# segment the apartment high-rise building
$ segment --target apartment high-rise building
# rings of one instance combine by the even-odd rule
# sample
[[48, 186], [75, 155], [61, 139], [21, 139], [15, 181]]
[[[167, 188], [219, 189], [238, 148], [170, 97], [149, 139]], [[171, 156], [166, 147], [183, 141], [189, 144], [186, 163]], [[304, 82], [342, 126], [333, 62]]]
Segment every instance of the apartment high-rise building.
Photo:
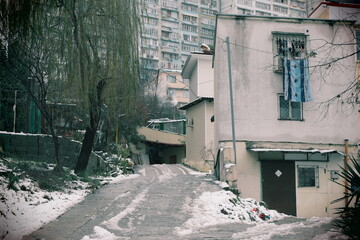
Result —
[[[283, 17], [306, 18], [307, 16], [307, 0], [221, 0], [221, 13], [226, 14], [256, 15], [261, 16], [279, 16]], [[311, 1], [317, 1], [313, 0]]]
[[[159, 78], [160, 74], [171, 70], [171, 75], [178, 74], [177, 81], [183, 81], [181, 77], [180, 72], [191, 52], [197, 51], [201, 51], [200, 45], [205, 44], [212, 46], [214, 45], [215, 27], [215, 17], [220, 8], [220, 0], [143, 0], [142, 20], [143, 24], [141, 38], [142, 39], [140, 60], [141, 62], [141, 77], [143, 81], [150, 81], [155, 78]], [[180, 89], [172, 88], [172, 95], [177, 96], [182, 96], [182, 100], [174, 99], [174, 103], [184, 103], [184, 96], [189, 96], [184, 91], [189, 89], [182, 86]], [[178, 95], [177, 91], [181, 92]]]

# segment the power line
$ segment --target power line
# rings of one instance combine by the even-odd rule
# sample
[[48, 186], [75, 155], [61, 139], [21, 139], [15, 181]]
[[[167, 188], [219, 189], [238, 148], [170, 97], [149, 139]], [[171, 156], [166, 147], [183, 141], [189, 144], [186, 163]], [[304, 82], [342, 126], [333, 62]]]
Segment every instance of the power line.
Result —
[[[273, 52], [271, 52], [259, 49], [249, 47], [242, 45], [237, 44], [235, 43], [229, 42], [231, 46], [232, 45], [238, 47], [252, 50], [260, 52], [267, 53], [273, 55]], [[215, 37], [219, 39], [224, 43], [226, 43], [226, 40], [221, 38], [217, 36]]]

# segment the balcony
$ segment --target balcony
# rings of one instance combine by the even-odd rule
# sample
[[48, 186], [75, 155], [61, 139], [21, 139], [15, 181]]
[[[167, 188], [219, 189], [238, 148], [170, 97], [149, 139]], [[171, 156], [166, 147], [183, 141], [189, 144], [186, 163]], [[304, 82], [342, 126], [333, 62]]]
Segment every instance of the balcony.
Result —
[[178, 11], [178, 6], [177, 2], [173, 1], [163, 1], [162, 6], [162, 8], [173, 10], [174, 10]]
[[187, 4], [198, 5], [199, 4], [199, 0], [184, 0], [183, 2]]

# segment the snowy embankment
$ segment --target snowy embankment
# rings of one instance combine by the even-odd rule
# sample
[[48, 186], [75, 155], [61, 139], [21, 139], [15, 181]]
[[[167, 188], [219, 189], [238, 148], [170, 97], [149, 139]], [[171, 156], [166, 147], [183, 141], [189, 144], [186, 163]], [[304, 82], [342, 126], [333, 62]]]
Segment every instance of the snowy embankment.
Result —
[[[13, 240], [22, 239], [23, 236], [31, 233], [46, 224], [54, 220], [65, 212], [71, 207], [82, 201], [87, 194], [91, 192], [89, 188], [89, 183], [77, 180], [73, 180], [66, 185], [66, 188], [61, 191], [46, 191], [40, 188], [38, 183], [33, 181], [23, 172], [22, 173], [14, 172], [5, 165], [3, 159], [0, 162], [0, 173], [11, 173], [11, 177], [0, 175], [0, 239], [9, 240]], [[118, 177], [103, 179], [103, 183], [110, 182], [116, 182], [126, 177], [120, 174]], [[10, 183], [14, 178], [17, 178], [16, 182]], [[12, 188], [8, 187], [12, 184]]]
[[1, 186], [0, 187], [1, 198], [0, 205], [1, 212], [0, 221], [0, 239], [7, 239], [12, 240], [19, 239], [23, 236], [32, 232], [49, 222], [54, 220], [72, 206], [81, 201], [88, 192], [84, 183], [78, 186], [83, 186], [83, 190], [71, 190], [64, 192], [47, 192], [40, 189], [29, 179], [20, 179], [18, 185], [26, 187], [26, 190], [15, 191], [7, 188], [7, 179], [0, 177]]
[[[193, 201], [189, 200], [188, 204], [184, 205], [184, 211], [191, 212], [193, 216], [180, 228], [176, 228], [175, 233], [181, 236], [190, 234], [202, 228], [214, 225], [232, 223], [240, 222], [248, 224], [262, 222], [269, 222], [281, 219], [287, 216], [274, 210], [267, 209], [264, 203], [255, 201], [254, 199], [248, 198], [245, 199], [237, 197], [233, 192], [221, 190], [223, 191], [211, 192], [205, 192], [200, 195], [201, 196]], [[220, 184], [224, 187], [224, 183]]]

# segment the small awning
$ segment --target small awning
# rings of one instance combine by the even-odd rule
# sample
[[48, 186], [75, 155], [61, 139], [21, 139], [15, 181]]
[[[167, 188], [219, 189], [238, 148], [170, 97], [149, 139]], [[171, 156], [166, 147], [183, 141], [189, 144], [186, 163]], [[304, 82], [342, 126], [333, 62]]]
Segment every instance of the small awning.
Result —
[[249, 148], [248, 150], [255, 152], [279, 152], [298, 153], [318, 153], [322, 154], [335, 153], [342, 154], [340, 155], [346, 156], [346, 154], [342, 152], [332, 149], [323, 150], [317, 149], [292, 149], [274, 148]]

